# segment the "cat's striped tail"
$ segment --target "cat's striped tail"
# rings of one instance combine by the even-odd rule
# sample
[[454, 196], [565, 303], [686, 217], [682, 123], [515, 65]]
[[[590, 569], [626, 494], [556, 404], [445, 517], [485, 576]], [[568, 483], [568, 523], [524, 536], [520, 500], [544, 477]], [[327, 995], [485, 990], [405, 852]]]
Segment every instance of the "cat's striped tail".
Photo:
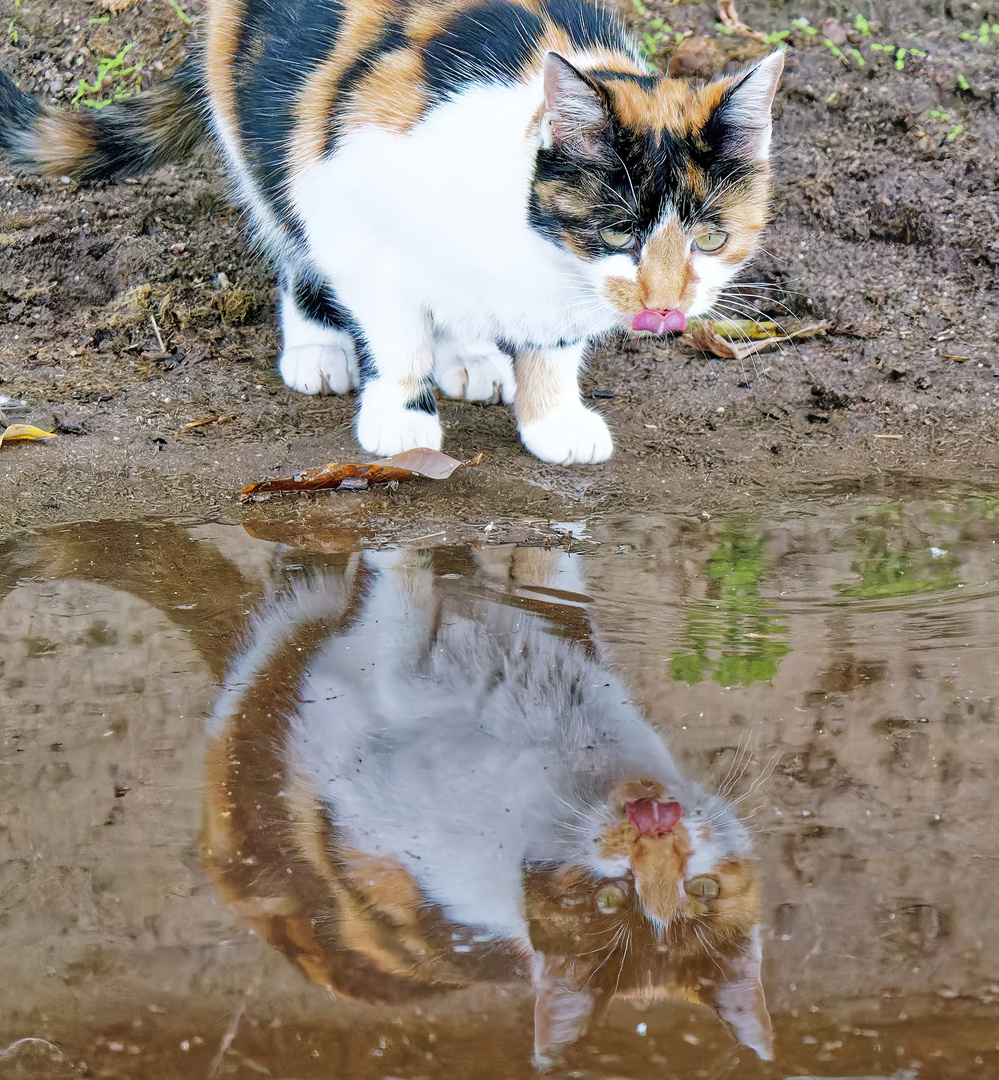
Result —
[[204, 96], [195, 62], [190, 57], [172, 76], [148, 92], [108, 105], [99, 110], [57, 111], [44, 107], [16, 87], [7, 76], [0, 72], [0, 148], [7, 150], [16, 164], [32, 172], [56, 176], [67, 175], [82, 181], [108, 179], [118, 175], [144, 173], [165, 163], [185, 160], [209, 132], [204, 105]]

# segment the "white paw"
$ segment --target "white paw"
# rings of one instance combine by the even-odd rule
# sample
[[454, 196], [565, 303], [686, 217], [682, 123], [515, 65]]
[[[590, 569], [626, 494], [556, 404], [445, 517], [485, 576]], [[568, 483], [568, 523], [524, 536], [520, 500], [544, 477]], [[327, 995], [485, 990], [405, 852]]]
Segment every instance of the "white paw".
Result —
[[483, 402], [492, 404], [513, 402], [517, 390], [511, 359], [491, 342], [481, 341], [459, 341], [445, 339], [436, 341], [434, 348], [433, 379], [448, 398]]
[[419, 447], [425, 447], [440, 450], [442, 442], [442, 431], [438, 417], [422, 411], [399, 407], [384, 408], [368, 403], [363, 395], [357, 417], [356, 438], [363, 450], [378, 457], [386, 457]]
[[560, 408], [539, 421], [520, 428], [521, 439], [527, 450], [543, 461], [558, 464], [586, 464], [604, 461], [611, 456], [613, 448], [611, 433], [606, 423], [600, 415], [579, 404]]
[[347, 333], [342, 333], [342, 339], [321, 344], [310, 344], [285, 347], [280, 355], [278, 365], [281, 376], [286, 385], [293, 389], [306, 394], [344, 394], [359, 384], [359, 367], [352, 339]]

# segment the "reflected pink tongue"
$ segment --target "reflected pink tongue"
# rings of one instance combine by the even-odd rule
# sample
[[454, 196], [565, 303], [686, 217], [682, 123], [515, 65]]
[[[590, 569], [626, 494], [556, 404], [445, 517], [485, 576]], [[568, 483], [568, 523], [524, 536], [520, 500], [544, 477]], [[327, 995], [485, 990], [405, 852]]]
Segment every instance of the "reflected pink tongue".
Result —
[[682, 811], [680, 804], [675, 801], [663, 802], [648, 798], [626, 802], [626, 813], [631, 824], [643, 834], [658, 837], [669, 834], [679, 821]]
[[687, 323], [685, 314], [681, 310], [659, 311], [645, 308], [633, 318], [633, 331], [648, 331], [655, 334], [663, 334], [671, 332], [681, 332], [685, 330]]

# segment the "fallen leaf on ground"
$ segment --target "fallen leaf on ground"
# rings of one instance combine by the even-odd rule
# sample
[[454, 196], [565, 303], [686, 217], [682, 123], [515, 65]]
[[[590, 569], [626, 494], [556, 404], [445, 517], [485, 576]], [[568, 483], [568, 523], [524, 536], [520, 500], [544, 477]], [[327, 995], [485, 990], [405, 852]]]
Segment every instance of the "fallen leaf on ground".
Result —
[[693, 77], [709, 79], [724, 66], [724, 55], [714, 40], [704, 35], [694, 35], [682, 40], [670, 56], [666, 74], [670, 77], [689, 78]]
[[476, 466], [481, 459], [481, 454], [467, 461], [461, 461], [429, 448], [417, 448], [387, 458], [365, 463], [332, 463], [297, 474], [293, 477], [264, 481], [247, 486], [239, 495], [239, 502], [262, 500], [272, 494], [344, 488], [350, 490], [362, 489], [372, 484], [409, 480], [415, 476], [436, 480], [446, 479], [458, 468]]
[[736, 10], [734, 0], [719, 0], [717, 7], [720, 21], [728, 30], [745, 37], [761, 42], [766, 40], [765, 36], [761, 33], [754, 31], [742, 21]]
[[691, 320], [681, 338], [684, 343], [722, 358], [731, 359], [743, 359], [785, 341], [808, 338], [824, 334], [831, 324], [827, 322], [807, 322], [782, 324], [770, 321], [746, 320], [719, 320], [711, 321]]
[[0, 445], [6, 441], [30, 440], [56, 437], [56, 432], [47, 432], [31, 425], [23, 424], [12, 424], [6, 428], [0, 436]]

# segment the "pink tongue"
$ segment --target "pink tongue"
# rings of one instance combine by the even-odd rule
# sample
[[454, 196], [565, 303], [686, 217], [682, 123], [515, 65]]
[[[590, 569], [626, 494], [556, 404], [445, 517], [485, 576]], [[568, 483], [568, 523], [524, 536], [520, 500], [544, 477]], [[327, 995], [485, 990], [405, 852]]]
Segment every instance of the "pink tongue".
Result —
[[686, 315], [681, 310], [659, 311], [644, 308], [633, 318], [633, 331], [648, 331], [655, 334], [664, 334], [670, 332], [680, 332], [686, 329]]
[[680, 819], [682, 811], [680, 804], [675, 801], [663, 802], [648, 798], [626, 802], [626, 813], [631, 824], [643, 834], [658, 837], [664, 836], [671, 832]]

